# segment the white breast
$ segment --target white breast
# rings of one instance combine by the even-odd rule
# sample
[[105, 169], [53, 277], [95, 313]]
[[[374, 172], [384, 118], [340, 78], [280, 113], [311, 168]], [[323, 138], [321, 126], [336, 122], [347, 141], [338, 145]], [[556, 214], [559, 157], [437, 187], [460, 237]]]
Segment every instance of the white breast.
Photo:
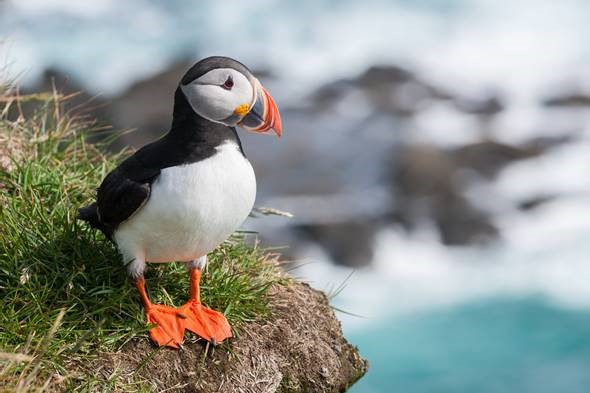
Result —
[[143, 259], [150, 262], [190, 261], [205, 255], [232, 234], [244, 222], [251, 210], [255, 200], [256, 186], [254, 172], [250, 163], [242, 154], [236, 144], [229, 142], [219, 147], [215, 155], [196, 163], [164, 169], [153, 184], [148, 202], [134, 215], [118, 227], [114, 237], [125, 259]]

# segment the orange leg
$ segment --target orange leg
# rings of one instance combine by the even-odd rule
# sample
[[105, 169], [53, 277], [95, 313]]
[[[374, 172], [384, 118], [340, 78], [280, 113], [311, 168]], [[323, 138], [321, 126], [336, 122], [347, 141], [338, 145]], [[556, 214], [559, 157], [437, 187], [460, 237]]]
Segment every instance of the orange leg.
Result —
[[139, 277], [135, 283], [145, 309], [148, 322], [157, 326], [150, 329], [149, 334], [152, 340], [159, 346], [164, 345], [175, 348], [180, 348], [184, 337], [184, 321], [187, 317], [174, 308], [168, 306], [151, 304], [145, 289], [145, 281], [143, 277]]
[[190, 297], [188, 302], [184, 305], [180, 307], [179, 311], [186, 316], [185, 324], [185, 328], [196, 334], [206, 340], [215, 344], [219, 343], [228, 338], [232, 337], [230, 325], [224, 315], [216, 311], [210, 309], [202, 305], [200, 301], [200, 290], [199, 285], [201, 277], [201, 270], [197, 268], [190, 268]]

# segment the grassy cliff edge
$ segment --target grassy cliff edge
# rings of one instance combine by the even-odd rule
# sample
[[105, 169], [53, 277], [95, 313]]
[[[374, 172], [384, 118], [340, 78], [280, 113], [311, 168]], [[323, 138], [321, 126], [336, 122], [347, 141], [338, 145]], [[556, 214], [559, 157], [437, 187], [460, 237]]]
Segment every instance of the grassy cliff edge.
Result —
[[[149, 343], [143, 312], [114, 247], [101, 235], [75, 220], [76, 210], [92, 197], [94, 188], [123, 155], [105, 154], [101, 146], [87, 144], [84, 137], [95, 128], [83, 115], [63, 112], [64, 98], [55, 93], [18, 97], [9, 92], [0, 96], [0, 310], [0, 391], [62, 390], [75, 391], [158, 391], [171, 388], [177, 391], [221, 392], [342, 392], [366, 372], [367, 364], [343, 337], [338, 321], [323, 294], [289, 278], [282, 272], [277, 256], [256, 246], [245, 246], [244, 234], [237, 234], [212, 253], [202, 288], [202, 299], [207, 305], [224, 312], [235, 330], [236, 338], [216, 348], [210, 347], [194, 337], [187, 337], [183, 351], [156, 348]], [[147, 280], [149, 293], [155, 301], [172, 305], [182, 304], [187, 298], [188, 276], [183, 264], [167, 264], [149, 269]]]

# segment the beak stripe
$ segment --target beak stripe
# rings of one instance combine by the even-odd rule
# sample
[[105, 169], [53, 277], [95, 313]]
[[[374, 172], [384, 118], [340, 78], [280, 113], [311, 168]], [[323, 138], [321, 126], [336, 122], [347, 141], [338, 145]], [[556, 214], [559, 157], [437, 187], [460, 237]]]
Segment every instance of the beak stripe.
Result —
[[280, 114], [276, 104], [271, 95], [264, 89], [260, 83], [256, 80], [255, 84], [256, 88], [256, 93], [253, 104], [250, 106], [249, 110], [239, 124], [249, 130], [257, 132], [264, 132], [272, 130], [280, 137], [282, 133], [282, 124]]

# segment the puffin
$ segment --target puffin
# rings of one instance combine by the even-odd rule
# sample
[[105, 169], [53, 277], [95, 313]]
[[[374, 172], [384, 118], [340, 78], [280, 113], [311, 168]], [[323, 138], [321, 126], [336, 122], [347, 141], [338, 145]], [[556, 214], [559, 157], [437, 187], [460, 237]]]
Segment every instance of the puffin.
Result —
[[[232, 336], [230, 325], [223, 314], [201, 304], [199, 285], [203, 269], [207, 262], [207, 254], [228, 238], [247, 218], [254, 204], [256, 193], [256, 181], [254, 171], [244, 151], [235, 126], [259, 133], [274, 133], [280, 138], [282, 131], [281, 117], [274, 99], [245, 65], [229, 57], [215, 56], [198, 61], [184, 75], [175, 91], [172, 123], [168, 132], [161, 138], [140, 148], [106, 176], [98, 188], [94, 202], [78, 210], [78, 218], [104, 233], [116, 246], [138, 291], [145, 310], [147, 321], [153, 326], [149, 331], [150, 338], [156, 345], [180, 348], [183, 342], [185, 329], [214, 344], [220, 343]], [[151, 303], [146, 291], [144, 273], [147, 263], [176, 262], [186, 262], [190, 279], [189, 301], [178, 308]]]

